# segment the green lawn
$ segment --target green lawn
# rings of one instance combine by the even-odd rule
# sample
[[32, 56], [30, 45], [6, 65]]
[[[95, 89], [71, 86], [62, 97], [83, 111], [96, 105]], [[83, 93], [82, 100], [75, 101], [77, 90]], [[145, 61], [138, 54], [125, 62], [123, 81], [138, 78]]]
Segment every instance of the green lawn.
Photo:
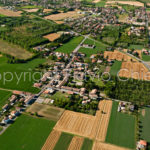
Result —
[[92, 140], [85, 138], [83, 144], [81, 148], [81, 150], [92, 150], [93, 142]]
[[73, 137], [73, 135], [65, 133], [62, 133], [59, 139], [54, 148], [54, 150], [67, 150], [70, 144]]
[[6, 102], [12, 94], [12, 93], [8, 91], [0, 90], [0, 110], [6, 103]]
[[135, 117], [132, 116], [127, 114], [121, 113], [117, 111], [118, 105], [118, 103], [117, 102], [113, 102], [112, 110], [110, 119], [108, 129], [106, 138], [106, 142], [111, 143], [116, 145], [125, 147], [133, 149], [135, 148]]
[[145, 61], [150, 61], [150, 56], [148, 55], [146, 55], [142, 54], [142, 60]]
[[96, 54], [102, 51], [105, 51], [108, 46], [105, 44], [101, 42], [95, 42], [92, 40], [89, 39], [85, 40], [84, 44], [91, 44], [97, 46], [93, 49], [81, 47], [79, 50], [79, 52], [81, 52], [87, 55], [86, 56], [86, 57], [90, 57], [92, 54]]
[[[38, 74], [34, 74], [35, 73], [34, 68], [40, 64], [41, 64], [45, 62], [45, 59], [42, 59], [38, 58], [33, 60], [26, 63], [18, 64], [11, 64], [7, 63], [7, 58], [5, 57], [0, 57], [0, 76], [1, 74], [0, 83], [0, 88], [10, 89], [15, 90], [25, 91], [35, 93], [39, 92], [39, 89], [33, 87], [33, 83], [35, 82], [34, 77], [34, 75], [35, 75], [35, 79], [39, 79], [40, 77], [40, 75]], [[6, 78], [7, 80], [7, 81], [5, 80]], [[20, 77], [20, 82], [19, 80]]]
[[64, 44], [56, 50], [57, 52], [68, 53], [69, 54], [80, 44], [83, 39], [83, 37], [81, 36], [77, 37], [75, 37], [67, 43]]
[[0, 136], [0, 144], [1, 150], [41, 150], [41, 148], [45, 142], [45, 141], [52, 130], [55, 124], [55, 122], [53, 121], [49, 121], [44, 119], [34, 118], [26, 115], [22, 115]]
[[[150, 108], [144, 108], [145, 110], [145, 116], [141, 115], [143, 114], [141, 113], [140, 118], [140, 122], [141, 122], [140, 126], [141, 126], [140, 130], [143, 131], [141, 133], [141, 137], [140, 135], [141, 139], [143, 139], [150, 143]], [[142, 110], [140, 111], [142, 112]]]
[[117, 76], [117, 74], [119, 71], [121, 67], [122, 63], [121, 61], [115, 61], [111, 68], [110, 73], [111, 75], [116, 76]]
[[55, 100], [56, 99], [61, 99], [59, 98], [63, 99], [61, 98], [66, 99], [70, 100], [66, 97], [69, 96], [67, 93], [63, 93], [59, 91], [57, 92], [51, 96], [50, 97], [50, 98]]

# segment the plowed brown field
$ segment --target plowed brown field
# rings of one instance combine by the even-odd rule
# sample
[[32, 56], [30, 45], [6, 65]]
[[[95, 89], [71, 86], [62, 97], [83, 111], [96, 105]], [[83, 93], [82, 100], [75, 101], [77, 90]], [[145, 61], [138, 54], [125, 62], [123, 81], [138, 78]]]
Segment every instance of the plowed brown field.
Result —
[[130, 150], [125, 148], [124, 148], [113, 145], [109, 144], [103, 143], [97, 141], [95, 142], [94, 143], [92, 150]]
[[59, 131], [53, 130], [50, 134], [45, 143], [41, 150], [53, 150], [55, 146], [55, 145], [57, 142], [61, 134], [61, 132]]
[[80, 113], [70, 111], [66, 110], [60, 119], [57, 123], [54, 128], [56, 130], [67, 132], [78, 135], [86, 137], [91, 139], [95, 139], [95, 138], [100, 141], [105, 141], [105, 137], [107, 132], [107, 129], [109, 121], [110, 113], [111, 113], [112, 101], [102, 100], [104, 101], [100, 101], [99, 105], [99, 109], [96, 114], [96, 116], [92, 116]]
[[84, 138], [76, 136], [74, 137], [73, 138], [69, 146], [68, 150], [80, 150], [83, 143]]

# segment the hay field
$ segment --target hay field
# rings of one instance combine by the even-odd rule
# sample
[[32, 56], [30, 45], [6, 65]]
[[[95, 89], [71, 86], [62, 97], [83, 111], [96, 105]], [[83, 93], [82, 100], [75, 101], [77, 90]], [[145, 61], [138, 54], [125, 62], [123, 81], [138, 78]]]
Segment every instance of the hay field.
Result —
[[15, 12], [7, 9], [5, 9], [2, 7], [0, 7], [0, 14], [7, 16], [16, 17], [22, 16], [21, 15], [22, 12], [20, 11]]
[[61, 35], [62, 34], [56, 33], [52, 33], [44, 36], [42, 36], [52, 42], [59, 38]]
[[83, 137], [74, 136], [69, 146], [68, 150], [80, 150], [83, 143], [84, 139]]
[[[109, 120], [111, 112], [112, 105], [112, 101], [102, 101], [102, 103], [99, 103], [99, 109], [96, 114], [96, 118], [98, 122], [97, 124], [96, 137], [95, 135], [96, 140], [104, 142], [105, 141], [106, 133], [107, 135], [107, 130], [109, 122]], [[103, 114], [102, 112], [103, 110]]]
[[150, 73], [148, 69], [141, 63], [137, 62], [133, 62], [129, 61], [130, 62], [123, 62], [121, 68], [120, 73], [119, 71], [119, 76], [122, 77], [132, 78], [135, 79], [150, 80]]
[[125, 61], [130, 61], [132, 59], [133, 61], [137, 61], [134, 59], [132, 57], [125, 54], [116, 50], [113, 52], [109, 51], [105, 51], [104, 54], [104, 58], [107, 58], [111, 60]]
[[67, 18], [75, 18], [81, 16], [81, 14], [76, 13], [79, 11], [70, 11], [66, 13], [61, 13], [50, 15], [43, 18], [48, 19], [49, 19], [54, 21], [63, 20]]
[[32, 13], [32, 12], [36, 12], [40, 9], [34, 8], [32, 9], [23, 9], [27, 12]]
[[48, 137], [46, 141], [41, 150], [53, 150], [57, 142], [60, 137], [61, 133], [60, 131], [53, 130]]
[[53, 11], [53, 9], [44, 9], [43, 12], [45, 13]]
[[144, 7], [144, 3], [143, 3], [136, 1], [107, 1], [106, 4], [116, 4], [117, 3], [127, 5], [131, 5], [139, 7]]
[[59, 108], [47, 105], [36, 103], [35, 102], [32, 106], [27, 109], [27, 112], [30, 112], [34, 114], [35, 113], [39, 113], [37, 114], [48, 119], [56, 121], [59, 120], [60, 117], [64, 111], [64, 109]]
[[109, 144], [104, 143], [96, 141], [95, 140], [92, 150], [129, 150], [129, 149], [117, 146]]
[[[95, 139], [95, 138], [100, 141], [105, 141], [109, 119], [112, 105], [112, 101], [102, 100], [104, 101], [100, 101], [99, 105], [99, 109], [96, 114], [96, 116], [92, 116], [85, 114], [74, 112], [66, 110], [54, 128], [56, 130], [66, 132], [77, 135], [86, 137], [91, 139]], [[102, 111], [104, 112], [102, 115]]]

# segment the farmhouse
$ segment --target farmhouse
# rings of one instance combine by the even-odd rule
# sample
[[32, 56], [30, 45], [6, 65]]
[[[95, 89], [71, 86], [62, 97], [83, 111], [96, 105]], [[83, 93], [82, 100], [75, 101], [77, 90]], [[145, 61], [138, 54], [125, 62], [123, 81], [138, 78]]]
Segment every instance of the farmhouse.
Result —
[[146, 150], [147, 146], [147, 142], [143, 140], [140, 140], [137, 144], [137, 148], [135, 149], [140, 150]]
[[27, 96], [27, 97], [24, 102], [25, 102], [26, 105], [28, 105], [34, 102], [34, 96]]

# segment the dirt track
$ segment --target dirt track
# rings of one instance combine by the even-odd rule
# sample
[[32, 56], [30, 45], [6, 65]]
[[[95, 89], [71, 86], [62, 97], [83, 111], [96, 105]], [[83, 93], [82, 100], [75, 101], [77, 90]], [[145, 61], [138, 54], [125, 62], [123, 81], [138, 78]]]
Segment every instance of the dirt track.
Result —
[[[56, 130], [67, 132], [78, 135], [86, 137], [91, 139], [95, 139], [95, 138], [100, 141], [105, 141], [105, 137], [107, 132], [107, 129], [109, 121], [110, 113], [111, 113], [112, 101], [111, 101], [104, 100], [99, 103], [99, 109], [96, 114], [96, 116], [93, 116], [80, 113], [69, 111], [65, 111], [61, 118], [60, 119], [57, 123], [54, 128]], [[102, 111], [104, 112], [102, 115]]]
[[61, 132], [59, 131], [53, 130], [50, 134], [46, 141], [41, 150], [53, 150], [61, 134]]
[[83, 143], [84, 138], [80, 137], [74, 136], [69, 146], [68, 150], [80, 150]]
[[124, 148], [113, 145], [99, 142], [95, 141], [97, 142], [94, 142], [94, 144], [92, 150], [130, 150], [125, 148]]

